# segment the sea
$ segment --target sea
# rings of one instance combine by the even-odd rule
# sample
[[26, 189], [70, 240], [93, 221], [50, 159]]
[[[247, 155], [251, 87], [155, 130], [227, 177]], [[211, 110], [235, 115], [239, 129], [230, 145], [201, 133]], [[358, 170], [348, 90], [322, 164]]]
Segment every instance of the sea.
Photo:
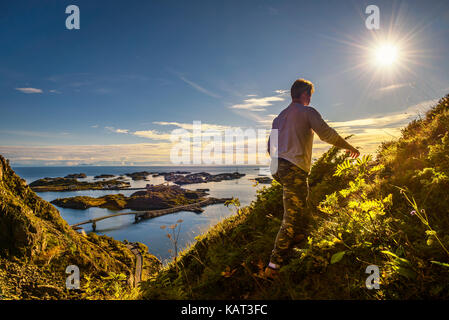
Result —
[[[195, 242], [195, 237], [206, 232], [211, 227], [237, 211], [234, 206], [225, 207], [223, 203], [203, 207], [204, 212], [198, 213], [184, 211], [144, 220], [135, 223], [133, 215], [125, 215], [99, 221], [96, 226], [96, 233], [100, 235], [106, 235], [120, 241], [141, 242], [148, 246], [150, 253], [157, 257], [165, 264], [173, 258], [174, 250], [174, 244], [167, 236], [169, 226], [177, 224], [178, 238], [178, 250], [187, 248]], [[269, 168], [254, 166], [210, 166], [206, 167], [170, 166], [80, 166], [72, 167], [67, 166], [63, 167], [13, 167], [14, 171], [29, 184], [36, 180], [47, 177], [64, 177], [69, 174], [85, 173], [87, 177], [78, 181], [94, 181], [94, 175], [109, 174], [117, 176], [140, 171], [159, 172], [188, 171], [192, 173], [199, 172], [207, 172], [211, 174], [237, 172], [246, 174], [241, 179], [184, 185], [183, 188], [194, 190], [200, 188], [207, 188], [210, 196], [220, 198], [227, 198], [234, 197], [239, 199], [241, 206], [249, 205], [256, 197], [256, 191], [266, 185], [255, 183], [254, 178], [264, 176], [270, 176]], [[114, 211], [103, 208], [90, 208], [86, 210], [80, 210], [57, 207], [62, 217], [70, 225], [86, 220], [129, 210]], [[80, 196], [100, 197], [105, 195], [120, 193], [128, 197], [137, 190], [88, 190], [86, 191], [45, 192], [37, 192], [38, 196], [47, 201], [51, 201], [57, 198]], [[146, 178], [150, 181], [134, 181], [127, 176], [125, 180], [131, 182], [131, 188], [139, 188], [151, 184], [157, 185], [165, 182], [164, 177], [153, 177], [151, 174]], [[87, 224], [83, 226], [85, 233], [93, 232], [91, 224]]]

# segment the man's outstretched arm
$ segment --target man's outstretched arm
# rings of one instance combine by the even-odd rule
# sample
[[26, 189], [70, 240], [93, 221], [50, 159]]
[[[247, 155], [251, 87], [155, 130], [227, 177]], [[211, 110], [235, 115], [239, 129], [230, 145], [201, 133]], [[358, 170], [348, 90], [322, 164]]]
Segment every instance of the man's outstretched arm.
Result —
[[308, 107], [310, 108], [309, 117], [309, 122], [311, 127], [317, 134], [321, 140], [326, 142], [335, 146], [349, 151], [351, 156], [355, 158], [361, 153], [344, 139], [332, 128], [323, 120], [320, 114], [317, 110], [312, 107]]
[[351, 145], [344, 139], [340, 136], [336, 143], [332, 144], [335, 146], [339, 148], [345, 149], [345, 150], [349, 151], [351, 157], [356, 158], [360, 155], [360, 152], [355, 148]]

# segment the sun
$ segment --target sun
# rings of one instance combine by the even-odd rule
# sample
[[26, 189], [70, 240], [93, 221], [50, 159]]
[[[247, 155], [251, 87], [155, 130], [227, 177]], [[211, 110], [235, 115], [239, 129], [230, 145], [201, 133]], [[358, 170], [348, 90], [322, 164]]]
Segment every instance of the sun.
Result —
[[399, 58], [399, 50], [398, 46], [395, 45], [390, 43], [384, 43], [375, 48], [373, 54], [373, 63], [378, 66], [383, 67], [389, 67], [393, 65], [398, 62]]

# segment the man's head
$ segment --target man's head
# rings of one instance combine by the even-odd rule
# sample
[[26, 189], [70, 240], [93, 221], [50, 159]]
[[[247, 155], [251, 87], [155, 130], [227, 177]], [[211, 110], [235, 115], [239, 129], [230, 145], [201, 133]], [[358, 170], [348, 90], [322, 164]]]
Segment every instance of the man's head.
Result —
[[309, 105], [311, 98], [312, 95], [314, 91], [314, 87], [313, 83], [307, 80], [303, 79], [297, 79], [293, 84], [291, 88], [291, 93], [292, 101], [300, 103], [304, 105]]

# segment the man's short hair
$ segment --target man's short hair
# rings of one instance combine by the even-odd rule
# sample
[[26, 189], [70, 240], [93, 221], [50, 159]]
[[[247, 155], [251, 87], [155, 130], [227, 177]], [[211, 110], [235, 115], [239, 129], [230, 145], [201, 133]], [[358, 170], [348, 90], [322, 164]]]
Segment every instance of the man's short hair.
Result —
[[304, 79], [297, 79], [293, 84], [291, 88], [291, 95], [292, 99], [297, 99], [301, 97], [302, 93], [306, 92], [310, 95], [312, 95], [314, 91], [314, 86], [312, 82]]

